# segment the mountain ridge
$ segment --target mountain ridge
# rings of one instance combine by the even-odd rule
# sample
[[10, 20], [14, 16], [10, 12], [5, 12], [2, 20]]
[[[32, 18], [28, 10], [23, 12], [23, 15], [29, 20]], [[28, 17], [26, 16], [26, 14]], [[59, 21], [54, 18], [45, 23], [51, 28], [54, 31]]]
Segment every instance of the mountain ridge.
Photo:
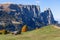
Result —
[[[36, 5], [22, 5], [22, 4], [18, 5], [17, 4], [9, 4], [8, 5], [6, 4], [6, 5], [4, 5], [2, 4], [0, 5], [0, 8], [1, 10], [0, 10], [0, 13], [5, 13], [6, 14], [7, 13], [8, 15], [12, 16], [12, 17], [14, 20], [13, 20], [10, 17], [11, 21], [17, 21], [18, 22], [22, 21], [22, 23], [18, 25], [27, 25], [28, 26], [28, 30], [31, 30], [42, 27], [42, 26], [45, 26], [50, 24], [56, 24], [58, 22], [54, 20], [54, 18], [53, 15], [49, 7], [48, 10], [46, 10], [43, 12], [40, 11], [40, 6], [36, 6]], [[7, 15], [6, 16], [9, 18]], [[19, 26], [20, 28], [21, 26]], [[5, 18], [7, 18], [5, 17]], [[2, 12], [1, 11], [2, 11]], [[0, 16], [1, 17], [1, 16]], [[3, 17], [4, 17], [4, 16]]]

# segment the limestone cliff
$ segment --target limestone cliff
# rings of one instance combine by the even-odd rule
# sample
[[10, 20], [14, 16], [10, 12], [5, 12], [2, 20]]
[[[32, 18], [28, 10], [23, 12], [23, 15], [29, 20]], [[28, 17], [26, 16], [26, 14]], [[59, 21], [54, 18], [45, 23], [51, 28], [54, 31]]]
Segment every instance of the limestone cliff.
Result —
[[[16, 30], [20, 28], [24, 25], [27, 25], [28, 26], [28, 30], [31, 30], [42, 27], [43, 26], [45, 26], [51, 24], [55, 24], [56, 22], [54, 19], [53, 15], [50, 9], [46, 10], [43, 12], [40, 11], [40, 6], [34, 5], [24, 5], [18, 4], [20, 5], [14, 4], [0, 4], [0, 23], [2, 20], [5, 24], [6, 23], [12, 24], [19, 27], [13, 29], [17, 29]], [[20, 24], [18, 25], [11, 23], [13, 22], [11, 21], [20, 22]], [[9, 28], [9, 27], [8, 26], [8, 28]]]

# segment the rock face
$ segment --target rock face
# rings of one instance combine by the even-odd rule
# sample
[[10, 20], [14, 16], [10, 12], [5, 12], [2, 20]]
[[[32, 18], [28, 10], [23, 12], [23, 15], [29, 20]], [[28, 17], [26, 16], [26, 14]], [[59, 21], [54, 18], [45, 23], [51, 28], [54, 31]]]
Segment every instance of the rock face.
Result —
[[[23, 5], [19, 4], [21, 5], [13, 4], [0, 4], [0, 22], [2, 22], [2, 20], [5, 24], [5, 26], [8, 22], [8, 26], [10, 24], [12, 24], [16, 26], [14, 29], [16, 30], [21, 29], [23, 25], [27, 25], [28, 26], [28, 30], [31, 30], [42, 27], [43, 26], [51, 24], [55, 24], [56, 22], [54, 19], [54, 18], [50, 9], [43, 11], [45, 12], [40, 12], [40, 6], [32, 5]], [[19, 24], [13, 24], [12, 21], [19, 22], [21, 23]], [[13, 27], [13, 26], [12, 25], [12, 27]], [[7, 27], [7, 29], [8, 29], [8, 28]]]
[[57, 21], [55, 21], [51, 10], [49, 7], [48, 9], [43, 12], [41, 12], [40, 16], [41, 20], [44, 25], [48, 25], [57, 23]]

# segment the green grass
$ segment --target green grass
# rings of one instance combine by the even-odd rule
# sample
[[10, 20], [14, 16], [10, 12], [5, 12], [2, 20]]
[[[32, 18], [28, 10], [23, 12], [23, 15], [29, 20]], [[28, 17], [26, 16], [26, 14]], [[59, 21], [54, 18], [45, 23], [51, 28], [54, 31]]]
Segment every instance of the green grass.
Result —
[[60, 29], [57, 29], [50, 25], [51, 26], [42, 27], [42, 28], [31, 31], [25, 32], [21, 34], [17, 35], [8, 34], [6, 35], [0, 35], [0, 40], [60, 40]]

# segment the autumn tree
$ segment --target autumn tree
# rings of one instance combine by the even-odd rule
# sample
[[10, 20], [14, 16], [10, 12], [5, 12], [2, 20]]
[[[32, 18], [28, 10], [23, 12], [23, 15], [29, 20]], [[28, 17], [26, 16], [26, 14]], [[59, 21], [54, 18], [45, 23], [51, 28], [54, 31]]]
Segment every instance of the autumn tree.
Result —
[[22, 28], [22, 32], [26, 32], [27, 30], [27, 25], [24, 25]]

